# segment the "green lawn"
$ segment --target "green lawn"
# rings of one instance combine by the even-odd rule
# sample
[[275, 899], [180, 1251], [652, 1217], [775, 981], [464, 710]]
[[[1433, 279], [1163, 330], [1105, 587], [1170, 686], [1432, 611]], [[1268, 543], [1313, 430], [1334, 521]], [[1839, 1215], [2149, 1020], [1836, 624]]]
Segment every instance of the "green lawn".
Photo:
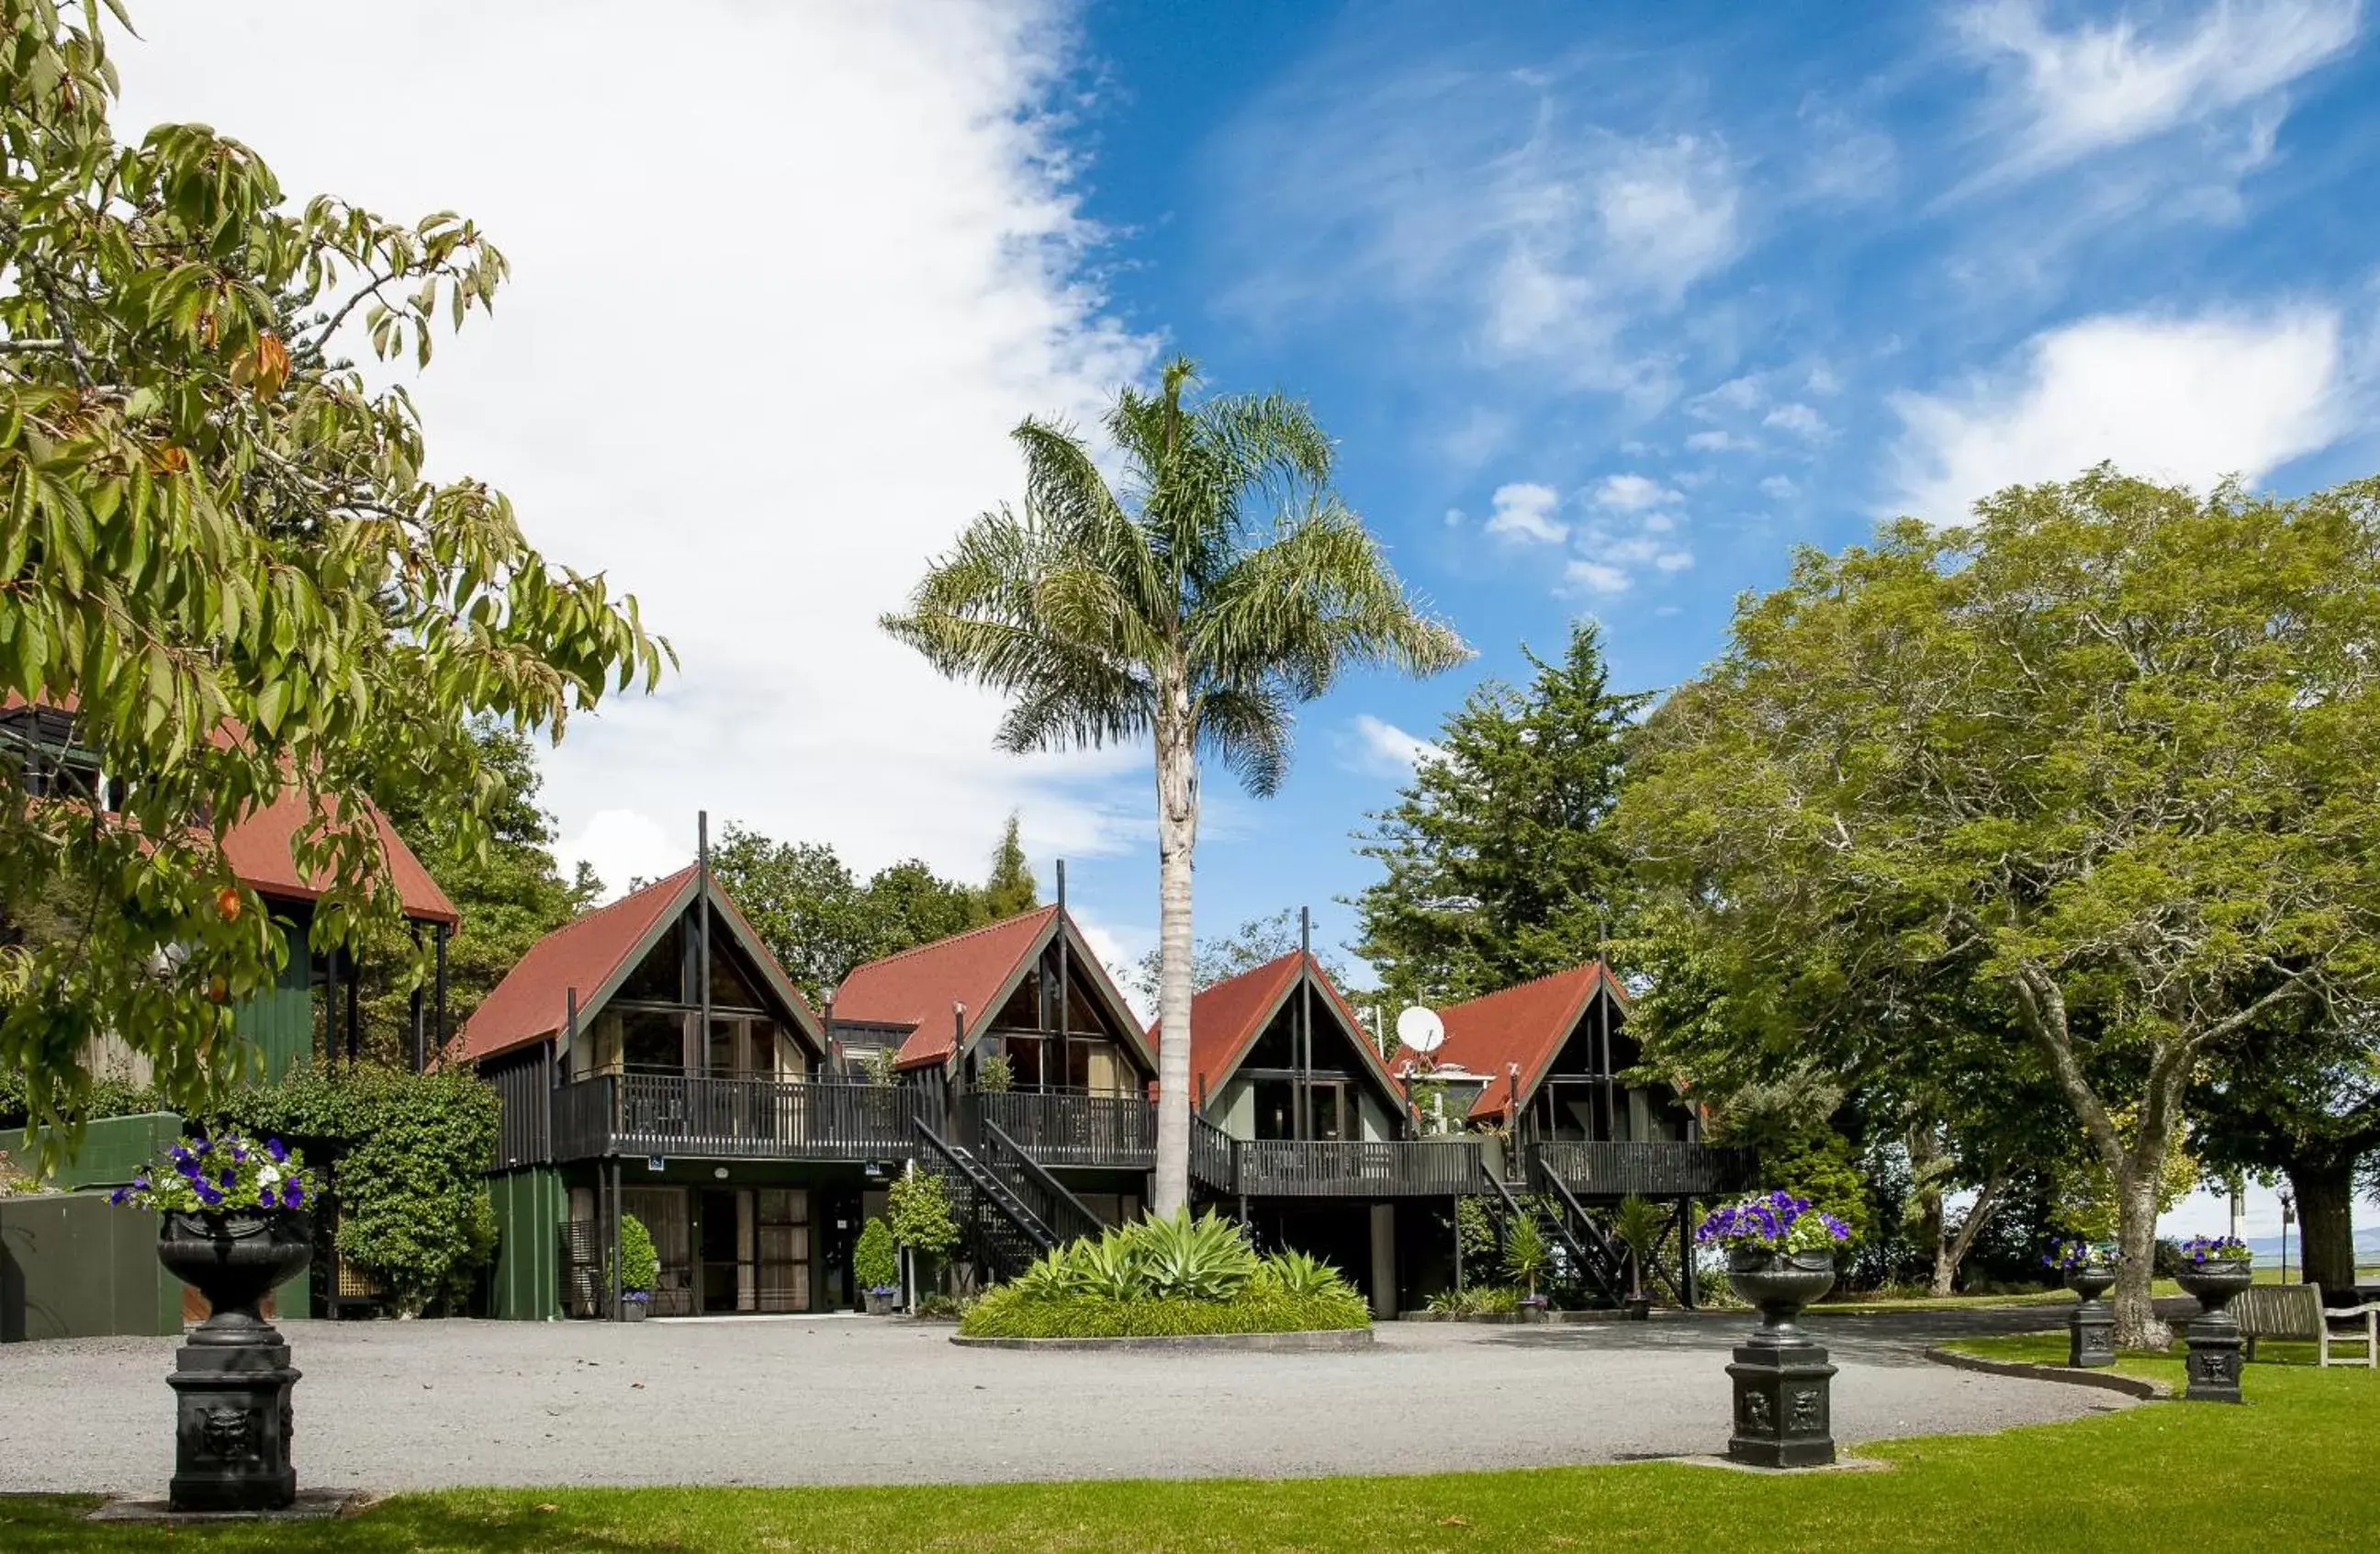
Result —
[[[882, 1549], [1592, 1548], [1713, 1550], [1754, 1536], [1763, 1550], [1904, 1551], [2087, 1548], [2112, 1551], [2223, 1539], [2220, 1529], [2252, 1529], [2259, 1548], [2335, 1548], [2344, 1529], [2380, 1526], [2380, 1484], [2369, 1471], [2372, 1427], [2380, 1414], [2380, 1378], [2370, 1372], [2260, 1363], [2247, 1376], [2251, 1407], [2163, 1402], [1996, 1437], [1913, 1439], [1865, 1449], [1890, 1471], [1772, 1477], [1664, 1463], [1424, 1477], [814, 1490], [623, 1490], [475, 1491], [399, 1497], [352, 1521], [300, 1528], [103, 1529], [77, 1519], [66, 1502], [0, 1499], [0, 1546], [16, 1554], [96, 1550], [549, 1551]], [[2056, 1358], [2062, 1337], [1977, 1341], [1972, 1348], [1998, 1358]], [[2128, 1356], [2124, 1367], [2180, 1382], [2178, 1361]]]

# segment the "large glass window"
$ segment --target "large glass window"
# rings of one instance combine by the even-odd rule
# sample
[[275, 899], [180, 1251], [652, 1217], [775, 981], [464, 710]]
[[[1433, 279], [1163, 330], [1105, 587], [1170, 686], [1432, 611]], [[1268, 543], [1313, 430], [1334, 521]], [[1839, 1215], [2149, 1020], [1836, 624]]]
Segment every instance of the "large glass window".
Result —
[[628, 1069], [683, 1071], [685, 1064], [685, 1026], [682, 1016], [672, 1013], [644, 1010], [626, 1010], [620, 1013], [622, 1062]]

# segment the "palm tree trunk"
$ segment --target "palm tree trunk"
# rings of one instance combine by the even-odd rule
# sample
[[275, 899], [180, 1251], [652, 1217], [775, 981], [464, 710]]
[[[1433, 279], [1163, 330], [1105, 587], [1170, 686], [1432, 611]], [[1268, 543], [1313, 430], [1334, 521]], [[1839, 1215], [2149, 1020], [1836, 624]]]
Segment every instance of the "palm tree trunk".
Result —
[[1159, 982], [1160, 1061], [1157, 1148], [1152, 1209], [1158, 1216], [1170, 1216], [1189, 1207], [1188, 1170], [1192, 1106], [1190, 1062], [1193, 943], [1192, 880], [1197, 814], [1196, 754], [1186, 716], [1160, 722], [1156, 751], [1160, 880], [1160, 971]]

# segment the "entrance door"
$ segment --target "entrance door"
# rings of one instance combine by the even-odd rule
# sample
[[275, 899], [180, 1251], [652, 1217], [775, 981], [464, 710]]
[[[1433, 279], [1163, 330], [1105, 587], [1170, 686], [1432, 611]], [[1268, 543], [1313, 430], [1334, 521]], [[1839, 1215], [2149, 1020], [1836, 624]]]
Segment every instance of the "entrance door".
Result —
[[810, 1309], [810, 1236], [809, 1192], [800, 1189], [763, 1189], [757, 1192], [757, 1309], [765, 1312], [802, 1312]]
[[848, 1189], [821, 1190], [816, 1195], [823, 1306], [827, 1310], [852, 1309], [859, 1303], [852, 1269], [853, 1257], [862, 1220], [862, 1198], [859, 1191]]
[[700, 1226], [700, 1305], [705, 1314], [754, 1310], [756, 1280], [752, 1194], [748, 1191], [706, 1189], [701, 1192]]

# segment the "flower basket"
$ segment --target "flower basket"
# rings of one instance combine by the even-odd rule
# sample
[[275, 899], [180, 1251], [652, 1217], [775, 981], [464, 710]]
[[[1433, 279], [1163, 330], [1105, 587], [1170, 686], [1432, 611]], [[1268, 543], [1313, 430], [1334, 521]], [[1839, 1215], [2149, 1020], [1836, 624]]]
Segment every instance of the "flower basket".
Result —
[[2220, 1315], [2232, 1298], [2251, 1285], [2253, 1277], [2252, 1261], [2245, 1244], [2235, 1238], [2228, 1237], [2195, 1237], [2180, 1245], [2180, 1265], [2175, 1277], [2181, 1289], [2197, 1300], [2207, 1316]]
[[650, 1291], [628, 1291], [623, 1293], [621, 1305], [621, 1317], [623, 1320], [633, 1322], [646, 1320], [650, 1313]]
[[886, 1287], [882, 1288], [870, 1288], [863, 1292], [864, 1308], [868, 1316], [888, 1316], [892, 1313], [899, 1292], [897, 1288]]

